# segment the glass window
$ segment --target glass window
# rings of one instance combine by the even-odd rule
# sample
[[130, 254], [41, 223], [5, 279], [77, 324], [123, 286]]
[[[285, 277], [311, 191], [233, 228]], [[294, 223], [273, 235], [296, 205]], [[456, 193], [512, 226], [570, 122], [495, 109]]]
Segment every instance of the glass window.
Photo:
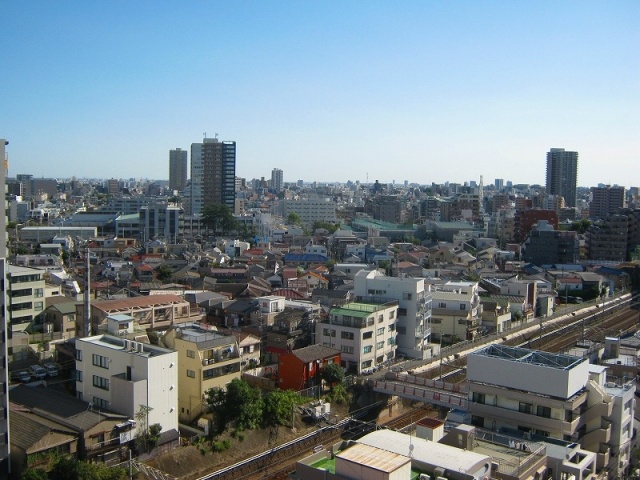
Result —
[[187, 377], [191, 378], [195, 378], [195, 371], [191, 370], [188, 369], [187, 372]]
[[363, 352], [364, 354], [371, 353], [372, 351], [372, 346], [370, 345], [363, 347]]
[[187, 357], [190, 358], [195, 358], [195, 351], [191, 350], [187, 350]]
[[92, 362], [94, 366], [98, 366], [102, 368], [108, 369], [109, 367], [109, 359], [106, 357], [97, 354], [93, 354], [92, 357]]
[[93, 386], [101, 389], [108, 390], [109, 390], [109, 380], [105, 378], [95, 375], [93, 375]]

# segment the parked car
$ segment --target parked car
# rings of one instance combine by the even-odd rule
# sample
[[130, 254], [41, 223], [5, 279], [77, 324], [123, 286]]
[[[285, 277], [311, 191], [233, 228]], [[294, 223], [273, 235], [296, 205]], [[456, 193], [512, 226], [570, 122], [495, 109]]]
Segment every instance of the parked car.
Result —
[[31, 377], [28, 371], [19, 371], [16, 375], [16, 379], [21, 382], [23, 383], [27, 383], [31, 381]]
[[39, 380], [44, 379], [47, 377], [47, 370], [41, 366], [39, 365], [32, 365], [29, 369], [31, 375], [35, 378]]
[[42, 365], [44, 366], [43, 367], [46, 371], [48, 377], [54, 377], [59, 375], [59, 372], [57, 366], [53, 363], [46, 363]]

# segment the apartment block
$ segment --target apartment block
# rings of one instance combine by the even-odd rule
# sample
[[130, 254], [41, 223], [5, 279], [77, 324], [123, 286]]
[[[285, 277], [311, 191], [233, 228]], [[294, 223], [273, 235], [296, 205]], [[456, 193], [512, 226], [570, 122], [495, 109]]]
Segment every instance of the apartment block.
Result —
[[471, 340], [478, 334], [481, 324], [482, 308], [479, 299], [477, 282], [447, 282], [446, 284], [437, 286], [431, 293], [433, 309], [431, 321], [433, 337], [446, 343], [454, 343], [461, 340]]
[[134, 418], [142, 406], [150, 407], [146, 425], [160, 424], [162, 428], [161, 432], [178, 432], [178, 353], [168, 349], [109, 335], [99, 335], [76, 339], [76, 389], [78, 398], [91, 403], [94, 408], [102, 408]]
[[469, 387], [469, 410], [474, 426], [493, 430], [518, 431], [528, 435], [580, 443], [585, 450], [597, 453], [597, 469], [628, 468], [628, 447], [632, 426], [635, 387], [631, 381], [620, 385], [606, 381], [606, 367], [591, 365], [586, 358], [499, 345], [490, 345], [471, 353], [468, 358], [467, 379]]
[[242, 360], [236, 337], [232, 335], [225, 335], [213, 330], [207, 330], [196, 324], [184, 324], [170, 329], [163, 338], [165, 344], [176, 351], [180, 370], [178, 376], [178, 405], [180, 418], [186, 421], [190, 421], [205, 412], [204, 398], [207, 391], [212, 388], [223, 388], [234, 379], [239, 379], [241, 375], [241, 366]]
[[384, 303], [394, 300], [398, 302], [398, 313], [396, 327], [396, 343], [398, 352], [411, 358], [425, 359], [432, 356], [432, 351], [429, 345], [431, 338], [431, 322], [432, 298], [428, 287], [423, 278], [395, 277], [389, 277], [377, 270], [368, 271], [362, 270], [354, 276], [354, 294], [358, 302]]
[[341, 353], [342, 365], [349, 372], [360, 374], [365, 370], [391, 360], [395, 359], [396, 343], [396, 327], [398, 307], [398, 302], [394, 301], [382, 305], [357, 302], [348, 303], [340, 307], [331, 308], [328, 318], [324, 321], [316, 323], [316, 343], [338, 349]]

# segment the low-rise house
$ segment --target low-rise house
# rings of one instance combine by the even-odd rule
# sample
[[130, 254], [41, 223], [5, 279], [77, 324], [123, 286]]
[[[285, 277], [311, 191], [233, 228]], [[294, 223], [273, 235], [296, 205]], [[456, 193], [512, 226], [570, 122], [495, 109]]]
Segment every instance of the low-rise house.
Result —
[[307, 347], [296, 350], [279, 355], [278, 364], [279, 388], [299, 391], [298, 390], [321, 385], [320, 371], [327, 365], [331, 363], [341, 364], [341, 358], [340, 351], [336, 349], [320, 345], [312, 345]]
[[190, 320], [191, 315], [190, 304], [180, 296], [168, 294], [162, 295], [153, 295], [113, 300], [103, 300], [91, 302], [91, 321], [93, 331], [98, 331], [100, 326], [106, 323], [106, 318], [113, 314], [127, 314], [132, 316], [137, 327], [142, 329], [151, 328], [167, 327], [176, 323], [182, 323]]
[[[113, 411], [65, 394], [53, 388], [19, 385], [9, 390], [9, 399], [11, 403], [11, 428], [12, 448], [15, 441], [22, 446], [16, 451], [19, 456], [15, 460], [24, 466], [25, 455], [28, 463], [30, 454], [38, 450], [43, 454], [42, 445], [58, 443], [58, 452], [91, 460], [112, 460], [121, 461], [126, 459], [129, 441], [135, 437], [135, 422], [132, 416], [114, 413]], [[35, 429], [30, 431], [13, 430], [14, 411], [22, 413], [19, 426]], [[37, 439], [33, 436], [37, 431], [43, 433], [43, 426], [51, 432], [61, 432], [64, 436], [57, 436], [57, 443], [48, 434]], [[74, 443], [67, 443], [69, 431], [73, 432]]]

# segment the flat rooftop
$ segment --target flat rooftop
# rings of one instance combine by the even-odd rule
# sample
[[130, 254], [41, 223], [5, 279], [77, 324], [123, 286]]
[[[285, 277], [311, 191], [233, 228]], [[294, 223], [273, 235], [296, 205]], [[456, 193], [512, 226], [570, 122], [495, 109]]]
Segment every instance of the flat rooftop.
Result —
[[474, 355], [503, 359], [520, 363], [526, 363], [564, 370], [569, 370], [582, 363], [584, 359], [574, 356], [563, 354], [555, 354], [541, 351], [495, 344], [484, 347], [473, 352]]
[[172, 350], [145, 343], [129, 340], [123, 338], [105, 334], [96, 336], [76, 339], [76, 344], [89, 343], [114, 350], [121, 351], [134, 355], [150, 357], [173, 353]]

